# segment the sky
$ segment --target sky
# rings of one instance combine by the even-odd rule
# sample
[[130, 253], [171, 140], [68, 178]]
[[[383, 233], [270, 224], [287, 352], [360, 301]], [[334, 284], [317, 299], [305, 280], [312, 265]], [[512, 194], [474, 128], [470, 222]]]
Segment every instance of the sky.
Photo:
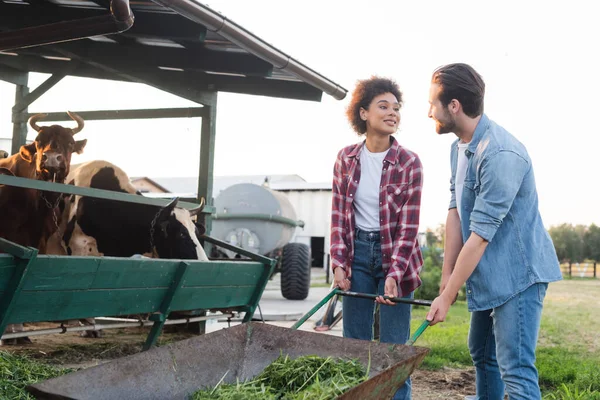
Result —
[[[542, 216], [546, 227], [563, 223], [600, 224], [597, 152], [600, 145], [597, 57], [600, 33], [594, 1], [407, 1], [369, 2], [347, 1], [319, 1], [285, 2], [266, 0], [215, 0], [205, 3], [275, 47], [351, 91], [358, 80], [377, 75], [395, 79], [404, 96], [400, 127], [395, 136], [401, 144], [419, 155], [424, 166], [424, 185], [422, 197], [421, 229], [434, 228], [445, 221], [449, 196], [449, 151], [455, 135], [436, 135], [433, 121], [427, 118], [431, 72], [438, 66], [455, 61], [472, 65], [483, 77], [486, 84], [485, 113], [508, 130], [526, 146], [533, 162]], [[351, 95], [340, 101], [325, 94], [320, 103], [246, 95], [219, 93], [214, 175], [297, 174], [311, 182], [330, 182], [336, 155], [340, 148], [361, 140], [350, 128], [344, 113]], [[96, 159], [106, 159], [122, 167], [130, 176], [168, 177], [198, 175], [200, 118], [174, 120], [89, 121], [79, 137], [89, 139], [84, 154], [73, 156], [73, 163]], [[30, 112], [77, 110], [189, 107], [192, 103], [143, 85], [68, 77], [30, 106]], [[10, 110], [14, 102], [14, 86], [0, 81], [0, 137], [11, 137]], [[49, 76], [40, 74], [30, 74], [31, 90]]]

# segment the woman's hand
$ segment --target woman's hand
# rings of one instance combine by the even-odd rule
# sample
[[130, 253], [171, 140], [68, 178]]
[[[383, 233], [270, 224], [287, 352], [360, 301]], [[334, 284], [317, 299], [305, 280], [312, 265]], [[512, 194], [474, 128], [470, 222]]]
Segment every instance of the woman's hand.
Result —
[[337, 267], [334, 271], [334, 285], [338, 287], [342, 290], [346, 291], [350, 290], [351, 285], [350, 280], [346, 278], [346, 274], [342, 267]]
[[[398, 286], [395, 279], [389, 277], [385, 279], [384, 292], [384, 296], [393, 297], [398, 297]], [[378, 296], [375, 301], [378, 303], [393, 306], [397, 304], [388, 299], [386, 299], [382, 296]]]

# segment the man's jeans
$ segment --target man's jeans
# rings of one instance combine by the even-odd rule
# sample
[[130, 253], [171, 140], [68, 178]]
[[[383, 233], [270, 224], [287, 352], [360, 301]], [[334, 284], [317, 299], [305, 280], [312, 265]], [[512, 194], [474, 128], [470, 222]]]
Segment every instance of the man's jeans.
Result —
[[[374, 294], [384, 294], [385, 276], [382, 269], [380, 238], [378, 232], [366, 232], [357, 230], [354, 258], [352, 266], [351, 290], [355, 292]], [[366, 340], [373, 340], [374, 312], [376, 303], [372, 300], [347, 297], [343, 297], [342, 301], [343, 307], [343, 337]], [[402, 344], [408, 340], [410, 333], [411, 304], [397, 304], [394, 306], [380, 305], [380, 342]], [[393, 400], [411, 400], [411, 382], [409, 377], [406, 382], [396, 393]], [[412, 298], [414, 294], [410, 293], [406, 298]]]
[[527, 289], [497, 308], [484, 311], [477, 311], [472, 313], [469, 335], [469, 348], [476, 370], [476, 400], [503, 400], [506, 388], [510, 400], [521, 399], [535, 400], [541, 398], [537, 370], [535, 366], [535, 353], [547, 283], [538, 283], [532, 285]]

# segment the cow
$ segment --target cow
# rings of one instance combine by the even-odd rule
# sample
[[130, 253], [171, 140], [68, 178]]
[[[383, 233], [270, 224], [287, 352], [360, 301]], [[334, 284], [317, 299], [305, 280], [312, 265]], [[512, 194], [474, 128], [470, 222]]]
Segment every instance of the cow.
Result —
[[[98, 256], [130, 257], [138, 255], [157, 258], [209, 260], [198, 239], [204, 232], [203, 227], [194, 223], [191, 218], [202, 210], [204, 204], [190, 211], [176, 207], [177, 198], [164, 207], [107, 200], [90, 197], [72, 195], [66, 199], [61, 224], [61, 243], [65, 253], [74, 256]], [[130, 182], [129, 177], [122, 169], [107, 161], [97, 160], [74, 166], [66, 180], [68, 184], [80, 187], [95, 188], [125, 193], [141, 195]], [[100, 337], [100, 332], [90, 330], [81, 334], [85, 337]], [[84, 324], [93, 324], [93, 318], [87, 318]]]
[[[75, 141], [74, 136], [84, 128], [84, 120], [74, 112], [67, 113], [77, 124], [77, 128], [68, 128], [58, 125], [44, 126], [40, 127], [37, 122], [45, 118], [47, 114], [37, 114], [30, 117], [29, 124], [38, 134], [32, 143], [21, 146], [19, 153], [0, 159], [0, 173], [30, 179], [63, 183], [70, 170], [71, 157], [73, 153], [81, 154], [88, 140]], [[57, 229], [60, 216], [60, 203], [63, 195], [56, 193], [16, 187], [7, 185], [0, 185], [0, 237], [24, 246], [36, 247], [41, 255], [47, 253], [47, 242]], [[31, 343], [27, 337], [3, 342], [0, 344]], [[22, 325], [8, 325], [7, 331], [22, 331]]]
[[[104, 256], [129, 257], [138, 254], [156, 258], [187, 259], [208, 260], [198, 238], [204, 232], [191, 219], [203, 209], [203, 204], [190, 211], [176, 207], [177, 199], [164, 207], [123, 202], [71, 195], [66, 199], [61, 225], [63, 247], [68, 255], [85, 256]], [[66, 179], [67, 183], [75, 186], [101, 189], [118, 192], [141, 195], [130, 182], [129, 177], [122, 169], [107, 161], [97, 160], [84, 163], [75, 167]]]

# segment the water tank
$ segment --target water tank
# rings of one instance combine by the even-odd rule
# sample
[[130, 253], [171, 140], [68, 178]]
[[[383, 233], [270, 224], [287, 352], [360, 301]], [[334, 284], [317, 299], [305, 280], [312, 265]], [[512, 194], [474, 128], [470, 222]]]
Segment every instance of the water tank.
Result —
[[[291, 239], [295, 231], [296, 226], [303, 226], [302, 221], [296, 221], [296, 214], [294, 208], [283, 193], [276, 192], [266, 187], [248, 183], [234, 184], [223, 191], [215, 198], [215, 212], [212, 225], [211, 236], [247, 250], [264, 255], [287, 244]], [[227, 252], [228, 256], [232, 257], [234, 253]]]

